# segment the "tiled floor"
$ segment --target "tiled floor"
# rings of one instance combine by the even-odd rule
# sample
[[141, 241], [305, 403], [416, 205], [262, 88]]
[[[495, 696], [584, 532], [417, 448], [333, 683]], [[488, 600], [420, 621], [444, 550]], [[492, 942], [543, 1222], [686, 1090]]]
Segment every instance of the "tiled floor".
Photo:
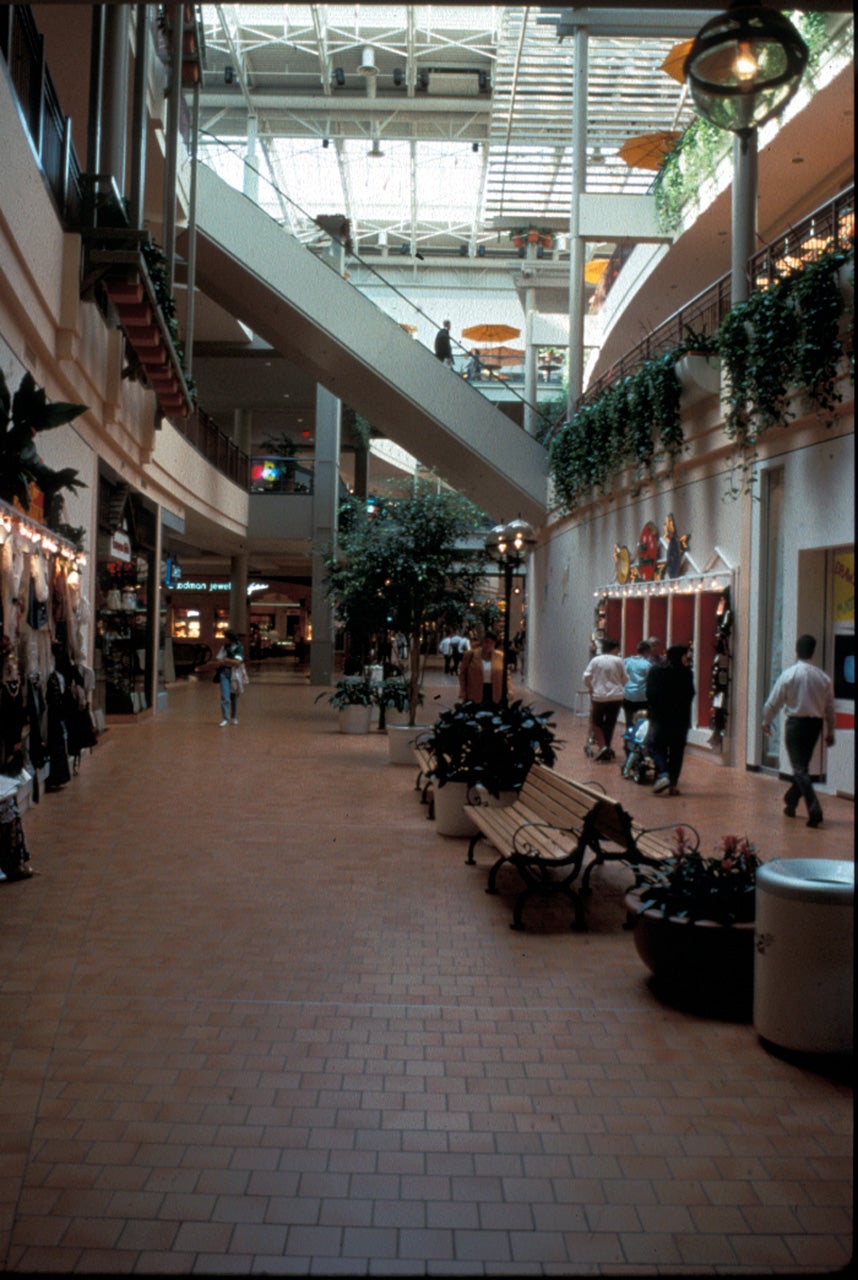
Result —
[[[656, 1000], [623, 922], [622, 893], [631, 876], [616, 865], [595, 875], [587, 933], [570, 932], [564, 906], [532, 913], [526, 933], [510, 931], [510, 897], [484, 894], [488, 852], [467, 868], [464, 842], [438, 836], [413, 790], [414, 770], [388, 764], [386, 738], [340, 736], [334, 714], [303, 681], [273, 667], [255, 674], [236, 727], [218, 728], [217, 689], [207, 683], [171, 692], [168, 712], [137, 725], [112, 727], [72, 783], [24, 815], [36, 879], [0, 888], [0, 1265], [8, 1271], [511, 1275], [837, 1273], [852, 1257], [852, 1096], [847, 1068], [795, 1060], [764, 1048], [751, 1025], [684, 1014]], [[782, 816], [779, 781], [691, 758], [680, 798], [657, 797], [600, 766], [643, 820], [690, 819], [710, 846], [728, 830], [752, 836], [763, 855], [852, 857], [855, 814], [847, 800], [825, 797], [825, 825], [815, 832]], [[560, 768], [582, 776], [585, 721], [563, 711]], [[452, 700], [452, 683], [439, 677], [427, 701], [432, 709]]]

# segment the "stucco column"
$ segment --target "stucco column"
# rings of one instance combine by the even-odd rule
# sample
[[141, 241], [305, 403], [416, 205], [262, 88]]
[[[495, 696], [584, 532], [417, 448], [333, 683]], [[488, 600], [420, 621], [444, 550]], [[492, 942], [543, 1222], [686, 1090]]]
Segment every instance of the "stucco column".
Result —
[[[310, 685], [328, 685], [334, 682], [334, 612], [326, 591], [325, 552], [336, 545], [341, 423], [341, 401], [323, 387], [318, 385], [316, 395], [316, 427], [313, 514], [311, 605], [312, 617], [312, 640], [310, 650]], [[333, 240], [327, 253], [334, 268], [343, 273], [345, 253], [342, 242]]]
[[106, 19], [104, 70], [104, 90], [102, 124], [102, 170], [113, 177], [120, 195], [125, 195], [127, 119], [128, 109], [129, 27], [130, 9], [123, 5], [105, 5]]
[[257, 147], [258, 121], [256, 116], [249, 114], [247, 120], [247, 142], [243, 181], [244, 194], [258, 204], [258, 180]]
[[249, 408], [242, 408], [234, 410], [233, 431], [233, 437], [239, 448], [249, 457], [251, 453], [253, 410]]
[[[536, 306], [536, 290], [533, 281], [533, 269], [531, 267], [530, 282], [525, 291], [525, 361], [524, 374], [525, 378], [524, 391], [523, 427], [528, 434], [535, 435], [538, 421], [537, 400], [537, 351], [533, 341], [533, 331]], [[526, 254], [528, 260], [535, 261], [537, 257], [537, 245], [528, 242]]]
[[580, 234], [580, 198], [586, 189], [586, 166], [588, 59], [588, 31], [579, 26], [575, 31], [574, 43], [572, 121], [571, 178], [569, 307], [570, 319], [569, 342], [568, 414], [571, 418], [581, 397], [583, 389], [585, 302], [584, 280], [585, 244]]
[[230, 594], [230, 628], [246, 639], [248, 630], [247, 619], [248, 614], [247, 605], [248, 561], [248, 553], [240, 553], [231, 557]]
[[130, 189], [130, 213], [132, 226], [136, 229], [142, 227], [144, 218], [147, 132], [148, 113], [146, 101], [150, 45], [147, 6], [139, 3], [136, 7], [134, 83], [132, 117], [132, 143]]
[[733, 174], [731, 220], [731, 303], [735, 305], [749, 299], [750, 285], [747, 276], [748, 260], [757, 248], [757, 174], [758, 170], [757, 133], [755, 128], [748, 136], [735, 135], [733, 143]]

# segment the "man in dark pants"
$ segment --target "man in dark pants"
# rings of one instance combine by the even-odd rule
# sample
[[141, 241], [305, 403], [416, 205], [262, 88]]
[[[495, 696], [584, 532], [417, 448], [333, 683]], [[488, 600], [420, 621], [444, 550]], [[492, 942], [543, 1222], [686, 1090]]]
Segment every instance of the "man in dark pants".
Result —
[[695, 694], [693, 675], [688, 665], [689, 647], [682, 643], [668, 648], [664, 665], [656, 663], [652, 665], [646, 681], [646, 698], [650, 723], [649, 746], [656, 772], [653, 791], [657, 794], [679, 795], [678, 782], [682, 767], [687, 735], [691, 721], [691, 709]]
[[809, 771], [812, 755], [825, 723], [827, 745], [832, 746], [835, 739], [835, 718], [833, 688], [830, 678], [810, 662], [816, 647], [815, 636], [804, 634], [796, 642], [796, 663], [784, 671], [777, 680], [763, 708], [762, 729], [764, 734], [769, 735], [771, 723], [783, 706], [786, 714], [784, 740], [793, 773], [793, 781], [784, 796], [784, 814], [794, 818], [799, 798], [804, 797], [808, 813], [807, 827], [816, 828], [823, 822], [823, 812], [813, 787]]
[[451, 325], [451, 320], [445, 320], [442, 327], [437, 333], [435, 338], [434, 347], [435, 354], [438, 359], [452, 367], [453, 361], [453, 356], [450, 333]]

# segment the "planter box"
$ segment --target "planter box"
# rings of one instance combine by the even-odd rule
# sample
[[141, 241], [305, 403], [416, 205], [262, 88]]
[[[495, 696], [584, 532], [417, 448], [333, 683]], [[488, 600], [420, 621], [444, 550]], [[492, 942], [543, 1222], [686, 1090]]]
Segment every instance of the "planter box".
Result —
[[676, 364], [676, 373], [682, 389], [681, 399], [683, 407], [689, 407], [710, 396], [717, 396], [720, 392], [720, 360], [716, 357], [690, 353], [681, 357]]
[[[429, 730], [431, 726], [423, 724], [412, 725], [391, 723], [388, 719], [387, 724], [389, 761], [394, 764], [402, 764], [414, 767], [417, 763], [414, 753], [414, 743], [419, 736]], [[407, 721], [407, 713], [393, 713], [404, 715]]]
[[469, 788], [466, 782], [448, 782], [440, 787], [433, 783], [433, 795], [435, 828], [439, 835], [454, 837], [472, 837], [476, 828], [469, 815], [467, 802]]
[[751, 1021], [753, 1002], [754, 948], [754, 922], [726, 926], [710, 921], [695, 922], [662, 916], [661, 912], [652, 909], [637, 915], [640, 899], [634, 891], [626, 895], [625, 906], [634, 917], [633, 936], [639, 957], [651, 972], [656, 993], [670, 1003]]
[[339, 710], [339, 732], [347, 734], [365, 734], [369, 732], [372, 709], [369, 705], [365, 706], [357, 704], [344, 707]]

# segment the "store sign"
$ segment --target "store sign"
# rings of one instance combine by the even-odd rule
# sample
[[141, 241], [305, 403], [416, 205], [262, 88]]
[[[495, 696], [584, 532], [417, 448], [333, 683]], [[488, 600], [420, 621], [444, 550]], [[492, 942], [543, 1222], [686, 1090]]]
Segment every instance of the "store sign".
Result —
[[110, 545], [109, 559], [125, 563], [130, 563], [132, 559], [132, 552], [130, 539], [127, 533], [116, 529], [111, 536]]
[[[215, 593], [228, 592], [232, 585], [230, 581], [216, 581], [208, 582], [188, 580], [182, 580], [171, 584], [171, 590], [178, 592], [192, 591], [194, 592]], [[267, 590], [269, 583], [252, 582], [247, 585], [247, 594], [251, 595], [254, 591]]]

